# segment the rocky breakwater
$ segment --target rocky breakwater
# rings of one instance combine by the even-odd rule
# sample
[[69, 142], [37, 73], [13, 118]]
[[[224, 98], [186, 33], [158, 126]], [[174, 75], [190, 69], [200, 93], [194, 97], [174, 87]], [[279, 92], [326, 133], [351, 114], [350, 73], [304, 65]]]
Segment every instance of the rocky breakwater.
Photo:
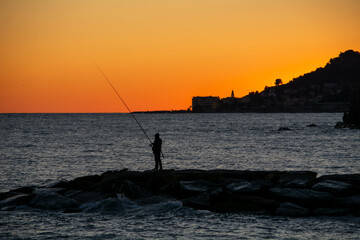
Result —
[[5, 211], [12, 211], [24, 206], [33, 208], [69, 212], [82, 212], [85, 204], [112, 199], [125, 198], [134, 203], [146, 205], [168, 201], [180, 201], [186, 207], [201, 209], [218, 212], [252, 212], [256, 213], [292, 216], [312, 216], [329, 215], [333, 216], [352, 215], [360, 216], [360, 174], [342, 175], [329, 175], [318, 177], [315, 172], [307, 171], [249, 171], [227, 170], [182, 170], [146, 171], [142, 172], [134, 171], [125, 170], [106, 172], [101, 175], [97, 175], [80, 177], [70, 181], [63, 181], [44, 187], [23, 187], [6, 192], [0, 193], [0, 210]]

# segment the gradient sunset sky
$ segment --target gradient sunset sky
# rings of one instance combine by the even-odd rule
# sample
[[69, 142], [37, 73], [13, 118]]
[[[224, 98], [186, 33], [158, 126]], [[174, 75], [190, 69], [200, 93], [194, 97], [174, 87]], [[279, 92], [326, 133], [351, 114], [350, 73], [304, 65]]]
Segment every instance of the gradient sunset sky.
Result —
[[132, 111], [185, 109], [189, 107], [193, 96], [211, 96], [228, 97], [233, 89], [236, 97], [242, 97], [252, 91], [262, 91], [265, 86], [273, 86], [276, 78], [281, 78], [285, 83], [298, 76], [324, 66], [330, 59], [349, 49], [360, 51], [360, 0], [175, 0], [0, 0], [0, 113], [37, 112], [123, 112], [127, 111], [96, 67], [95, 63], [101, 67]]

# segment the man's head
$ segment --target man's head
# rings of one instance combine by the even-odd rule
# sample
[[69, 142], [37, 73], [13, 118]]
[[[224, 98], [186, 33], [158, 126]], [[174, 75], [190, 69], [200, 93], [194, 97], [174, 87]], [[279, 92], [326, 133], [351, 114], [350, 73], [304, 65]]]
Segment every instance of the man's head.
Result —
[[160, 134], [158, 133], [156, 133], [155, 136], [155, 138], [159, 138]]

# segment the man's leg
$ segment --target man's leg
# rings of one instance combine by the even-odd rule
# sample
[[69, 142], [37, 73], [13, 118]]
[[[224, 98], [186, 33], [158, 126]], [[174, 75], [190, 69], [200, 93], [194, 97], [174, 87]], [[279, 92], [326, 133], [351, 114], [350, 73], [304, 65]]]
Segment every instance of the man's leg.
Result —
[[158, 165], [160, 168], [160, 170], [162, 170], [162, 166], [161, 162], [160, 153], [156, 153], [155, 156], [156, 166], [156, 170], [158, 170]]
[[154, 153], [155, 161], [155, 170], [158, 170], [158, 166], [157, 155], [158, 154]]
[[161, 163], [160, 153], [159, 155], [159, 159], [158, 157], [159, 165], [159, 169], [162, 170], [162, 161]]

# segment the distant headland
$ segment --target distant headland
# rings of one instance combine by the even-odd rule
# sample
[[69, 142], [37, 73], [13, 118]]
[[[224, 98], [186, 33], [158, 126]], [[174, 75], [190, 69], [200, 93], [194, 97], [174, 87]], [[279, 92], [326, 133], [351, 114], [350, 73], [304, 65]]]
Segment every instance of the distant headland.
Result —
[[275, 86], [265, 86], [264, 90], [260, 92], [251, 92], [245, 96], [240, 98], [236, 98], [233, 90], [230, 96], [222, 99], [216, 96], [197, 96], [192, 98], [192, 106], [185, 110], [138, 112], [135, 113], [209, 113], [244, 112], [345, 112], [349, 110], [350, 96], [360, 89], [360, 52], [352, 50], [347, 50], [338, 56], [329, 60], [325, 67], [318, 67], [315, 71], [296, 77], [287, 84], [283, 84], [281, 79], [274, 80]]

